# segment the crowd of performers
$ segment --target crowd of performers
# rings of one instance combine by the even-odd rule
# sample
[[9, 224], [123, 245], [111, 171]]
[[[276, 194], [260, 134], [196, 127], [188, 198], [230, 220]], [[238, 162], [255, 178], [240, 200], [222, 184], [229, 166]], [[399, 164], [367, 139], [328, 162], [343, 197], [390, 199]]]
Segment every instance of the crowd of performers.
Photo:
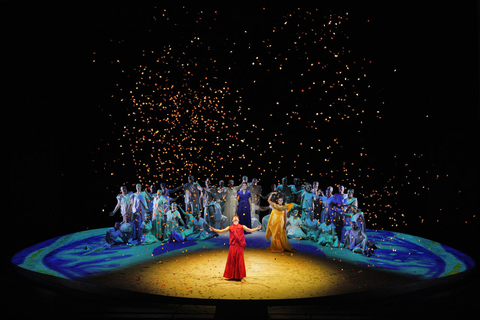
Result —
[[[356, 253], [361, 253], [371, 256], [376, 246], [369, 241], [365, 230], [366, 226], [363, 213], [358, 206], [358, 202], [353, 189], [346, 190], [341, 184], [335, 194], [332, 187], [327, 187], [324, 193], [317, 182], [301, 184], [300, 179], [294, 178], [294, 185], [288, 185], [287, 178], [283, 178], [280, 185], [272, 184], [270, 193], [262, 196], [262, 189], [255, 178], [248, 182], [248, 177], [244, 176], [240, 185], [235, 186], [232, 179], [226, 187], [223, 180], [215, 187], [208, 179], [203, 187], [193, 179], [190, 175], [186, 183], [169, 190], [163, 182], [158, 190], [152, 184], [144, 191], [141, 184], [136, 184], [136, 192], [129, 192], [125, 186], [121, 187], [116, 206], [110, 215], [120, 211], [123, 221], [116, 223], [114, 228], [108, 229], [103, 248], [107, 248], [120, 239], [129, 245], [145, 245], [158, 242], [205, 240], [218, 236], [218, 230], [227, 230], [234, 223], [233, 217], [239, 220], [238, 224], [247, 228], [247, 232], [264, 231], [271, 244], [268, 250], [272, 252], [295, 251], [287, 239], [297, 239], [313, 241], [323, 246], [334, 247], [344, 247]], [[176, 203], [177, 197], [172, 196], [183, 189], [184, 207]], [[267, 200], [269, 205], [261, 206], [261, 199]]]

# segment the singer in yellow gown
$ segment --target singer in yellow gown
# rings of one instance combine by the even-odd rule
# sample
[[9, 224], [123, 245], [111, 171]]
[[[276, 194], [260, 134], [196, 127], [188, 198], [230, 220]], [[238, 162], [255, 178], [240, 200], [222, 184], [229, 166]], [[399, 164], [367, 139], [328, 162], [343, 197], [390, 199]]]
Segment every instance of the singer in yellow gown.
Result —
[[286, 232], [287, 211], [288, 211], [295, 205], [292, 203], [283, 205], [283, 198], [278, 198], [277, 201], [279, 203], [274, 203], [271, 199], [272, 194], [276, 194], [276, 192], [270, 194], [268, 201], [273, 208], [271, 212], [267, 227], [266, 233], [266, 237], [267, 241], [270, 241], [270, 246], [266, 249], [272, 253], [288, 251], [293, 252], [297, 252], [290, 244], [287, 237]]

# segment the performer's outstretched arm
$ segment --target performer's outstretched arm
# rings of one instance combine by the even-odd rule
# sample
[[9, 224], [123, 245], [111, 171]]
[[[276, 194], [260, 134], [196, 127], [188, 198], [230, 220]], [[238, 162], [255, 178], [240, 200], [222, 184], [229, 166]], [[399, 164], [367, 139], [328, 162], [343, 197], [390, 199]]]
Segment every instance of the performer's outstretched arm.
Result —
[[185, 186], [183, 184], [181, 185], [180, 186], [173, 189], [170, 189], [169, 191], [170, 193], [174, 193], [178, 191]]
[[210, 226], [209, 228], [211, 232], [212, 231], [219, 233], [225, 233], [229, 231], [229, 227], [227, 227], [223, 229], [216, 229]]
[[256, 227], [258, 228], [251, 229], [247, 227], [244, 224], [243, 227], [244, 231], [252, 233], [257, 231], [263, 227], [260, 225]]

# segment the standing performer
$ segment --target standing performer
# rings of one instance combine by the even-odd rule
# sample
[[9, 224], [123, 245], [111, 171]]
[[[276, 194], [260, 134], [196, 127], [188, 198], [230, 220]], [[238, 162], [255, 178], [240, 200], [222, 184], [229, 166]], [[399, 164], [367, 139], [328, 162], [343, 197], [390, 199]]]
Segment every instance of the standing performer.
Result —
[[160, 240], [164, 240], [163, 236], [166, 224], [166, 207], [168, 203], [167, 199], [164, 197], [162, 189], [159, 189], [153, 200], [152, 221], [152, 233], [156, 238]]
[[163, 181], [160, 185], [161, 191], [162, 189], [163, 194], [166, 199], [168, 203], [173, 202], [177, 200], [177, 198], [173, 198], [170, 196], [170, 192], [172, 193], [176, 192], [183, 187], [181, 186], [175, 189], [169, 189], [167, 188], [165, 183]]
[[258, 228], [251, 229], [243, 225], [239, 224], [239, 217], [235, 214], [232, 219], [232, 225], [223, 229], [216, 229], [210, 226], [210, 231], [218, 233], [224, 233], [230, 231], [229, 250], [225, 269], [223, 277], [233, 280], [240, 280], [243, 282], [242, 278], [246, 277], [246, 271], [244, 259], [244, 248], [246, 245], [244, 231], [253, 233], [261, 228], [261, 226], [256, 227]]
[[251, 195], [250, 191], [247, 190], [248, 185], [246, 181], [242, 183], [242, 188], [237, 194], [238, 205], [237, 210], [237, 215], [239, 216], [240, 220], [240, 224], [247, 226], [249, 228], [251, 228], [251, 206], [252, 208], [251, 201]]
[[307, 221], [305, 220], [309, 219], [311, 212], [313, 215], [314, 211], [314, 201], [316, 200], [316, 196], [314, 192], [312, 192], [312, 188], [310, 184], [311, 183], [307, 183], [304, 190], [302, 191], [299, 204], [302, 206], [302, 211], [301, 218], [302, 222]]
[[322, 210], [321, 214], [320, 223], [322, 223], [326, 221], [326, 216], [329, 215], [332, 222], [334, 218], [334, 212], [332, 209], [332, 207], [334, 203], [334, 199], [332, 195], [333, 187], [329, 186], [326, 190], [324, 196], [322, 191], [320, 189], [319, 191], [320, 195], [320, 199], [322, 203]]
[[342, 230], [340, 236], [340, 242], [343, 243], [344, 241], [344, 236], [346, 232], [350, 229], [351, 229], [351, 219], [354, 213], [356, 213], [356, 208], [358, 207], [358, 203], [357, 198], [353, 197], [354, 190], [352, 189], [348, 189], [347, 192], [347, 198], [345, 202], [347, 206], [346, 210], [344, 212], [344, 218]]
[[143, 232], [143, 222], [145, 214], [148, 210], [148, 206], [147, 199], [150, 199], [150, 195], [146, 191], [142, 192], [142, 185], [137, 182], [136, 187], [137, 192], [132, 195], [133, 200], [132, 211], [132, 221], [133, 225], [132, 236], [132, 240], [140, 242]]
[[201, 210], [200, 199], [200, 195], [201, 195], [200, 191], [202, 188], [195, 181], [193, 176], [188, 176], [188, 182], [170, 191], [171, 192], [175, 192], [182, 188], [184, 189], [184, 193], [185, 209], [186, 212], [195, 215]]
[[282, 179], [282, 184], [278, 186], [277, 187], [276, 189], [282, 198], [284, 198], [286, 203], [293, 203], [295, 198], [295, 195], [292, 189], [292, 186], [288, 185], [287, 178], [285, 177], [283, 178]]
[[313, 188], [312, 192], [315, 194], [314, 207], [314, 218], [321, 222], [321, 213], [323, 209], [323, 202], [320, 196], [324, 196], [323, 191], [318, 188], [319, 186], [319, 182], [314, 180], [312, 189]]
[[238, 187], [234, 187], [234, 183], [233, 179], [228, 181], [228, 186], [224, 192], [224, 197], [225, 201], [224, 206], [224, 210], [223, 214], [227, 217], [227, 222], [228, 220], [229, 224], [235, 214], [237, 207], [237, 197]]
[[216, 187], [211, 185], [210, 179], [209, 181], [208, 178], [205, 182], [205, 188], [203, 188], [202, 193], [203, 197], [202, 198], [203, 202], [204, 218], [206, 220], [209, 225], [215, 225], [216, 219], [217, 218], [216, 213], [216, 207], [212, 205], [211, 205], [213, 201], [215, 198], [216, 191]]
[[[224, 186], [224, 182], [225, 181], [221, 180], [219, 181], [219, 185], [216, 192], [215, 193], [215, 201], [219, 204], [220, 204], [222, 214], [224, 213], [225, 209], [225, 202], [226, 198], [225, 197], [226, 189], [228, 189]], [[229, 224], [229, 221], [227, 221], [227, 224]]]
[[332, 223], [336, 225], [336, 233], [342, 243], [343, 238], [341, 235], [344, 223], [344, 213], [347, 208], [346, 201], [348, 196], [344, 192], [345, 188], [341, 184], [338, 188], [338, 193], [333, 194], [333, 200], [334, 204], [332, 208], [334, 216]]
[[[148, 203], [146, 215], [148, 215], [150, 219], [150, 221], [152, 221], [153, 207], [153, 199], [156, 193], [156, 188], [153, 184], [149, 186], [150, 191], [149, 193], [146, 189], [145, 192], [147, 199], [147, 203]], [[148, 197], [147, 195], [148, 193]]]
[[283, 205], [283, 198], [279, 197], [277, 199], [277, 203], [272, 202], [271, 199], [272, 195], [277, 194], [277, 192], [272, 192], [267, 200], [272, 207], [272, 211], [268, 222], [266, 234], [266, 239], [271, 242], [271, 246], [266, 249], [272, 253], [275, 252], [281, 252], [285, 251], [296, 252], [292, 247], [289, 242], [286, 233], [287, 211], [291, 209], [295, 204], [291, 203]]
[[252, 198], [251, 214], [252, 220], [252, 227], [257, 227], [257, 222], [259, 225], [260, 218], [258, 213], [260, 208], [260, 199], [262, 191], [262, 187], [258, 184], [258, 180], [254, 177], [251, 182], [249, 187]]
[[301, 184], [301, 180], [298, 178], [294, 178], [294, 185], [291, 185], [292, 190], [294, 194], [294, 202], [297, 204], [301, 205], [301, 195], [304, 188], [303, 188]]
[[123, 220], [122, 223], [125, 224], [129, 223], [130, 218], [132, 209], [132, 205], [133, 201], [132, 196], [132, 192], [128, 192], [126, 186], [122, 186], [120, 189], [120, 194], [116, 196], [117, 200], [117, 204], [115, 208], [111, 213], [110, 211], [110, 216], [112, 216], [120, 209]]

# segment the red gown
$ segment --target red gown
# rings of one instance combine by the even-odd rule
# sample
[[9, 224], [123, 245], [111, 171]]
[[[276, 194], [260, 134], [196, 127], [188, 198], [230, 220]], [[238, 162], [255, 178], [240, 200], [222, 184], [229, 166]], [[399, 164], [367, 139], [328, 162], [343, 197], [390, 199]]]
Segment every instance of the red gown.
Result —
[[230, 236], [229, 246], [229, 250], [225, 269], [223, 277], [231, 279], [241, 279], [246, 277], [246, 271], [244, 259], [244, 248], [246, 245], [243, 227], [244, 226], [240, 224], [229, 226]]

